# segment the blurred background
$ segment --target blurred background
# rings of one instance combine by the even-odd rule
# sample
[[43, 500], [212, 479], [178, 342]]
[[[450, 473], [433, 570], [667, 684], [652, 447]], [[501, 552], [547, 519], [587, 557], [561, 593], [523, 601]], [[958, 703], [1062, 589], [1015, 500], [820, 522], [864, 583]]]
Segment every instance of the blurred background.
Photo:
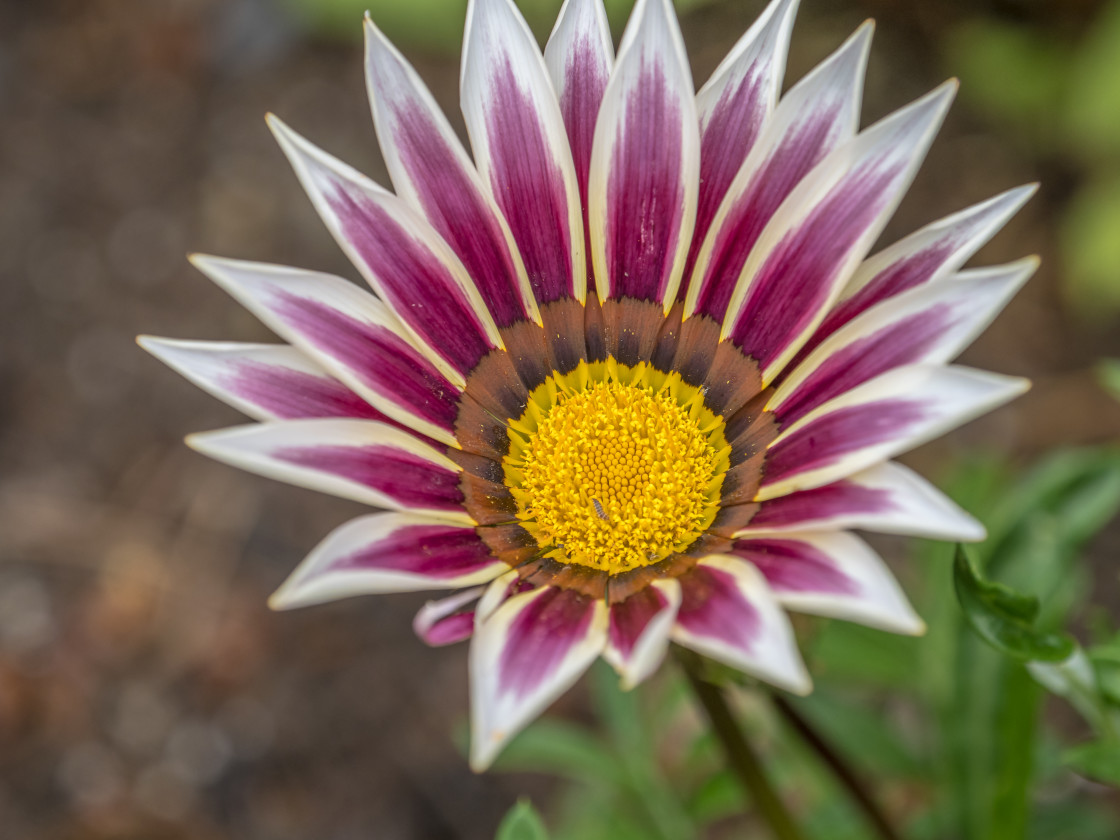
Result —
[[[361, 510], [354, 504], [268, 482], [204, 460], [180, 443], [187, 432], [236, 424], [242, 419], [147, 356], [132, 343], [136, 333], [207, 339], [270, 340], [258, 322], [186, 264], [189, 251], [291, 264], [356, 277], [323, 228], [261, 120], [267, 110], [382, 183], [388, 182], [369, 119], [362, 79], [360, 18], [366, 7], [416, 65], [460, 130], [456, 67], [466, 0], [1, 0], [0, 16], [0, 838], [67, 838], [378, 838], [488, 838], [518, 792], [529, 792], [547, 815], [559, 809], [561, 783], [543, 774], [469, 774], [461, 752], [467, 700], [465, 647], [431, 651], [413, 637], [409, 624], [424, 595], [359, 599], [294, 613], [270, 614], [264, 600], [320, 537]], [[786, 86], [834, 49], [866, 16], [878, 19], [863, 114], [867, 124], [956, 74], [964, 86], [945, 128], [883, 242], [1010, 187], [1038, 179], [1042, 190], [973, 264], [992, 264], [1039, 252], [1041, 271], [964, 358], [968, 364], [1035, 379], [1028, 397], [912, 455], [908, 462], [936, 477], [982, 454], [1017, 469], [1054, 447], [1108, 443], [1119, 437], [1120, 406], [1101, 386], [1097, 362], [1120, 349], [1120, 0], [801, 0]], [[762, 0], [691, 0], [678, 3], [697, 82], [702, 82], [764, 6]], [[1097, 608], [1116, 612], [1119, 528], [1113, 525], [1089, 542], [1085, 584]], [[543, 43], [560, 0], [521, 0], [521, 7]], [[553, 712], [580, 721], [592, 716], [582, 686]], [[918, 785], [891, 796], [897, 813], [933, 796]], [[608, 2], [617, 42], [631, 3]], [[894, 558], [910, 552], [902, 541], [879, 545]], [[1110, 809], [1117, 804], [1102, 789], [1085, 794]]]

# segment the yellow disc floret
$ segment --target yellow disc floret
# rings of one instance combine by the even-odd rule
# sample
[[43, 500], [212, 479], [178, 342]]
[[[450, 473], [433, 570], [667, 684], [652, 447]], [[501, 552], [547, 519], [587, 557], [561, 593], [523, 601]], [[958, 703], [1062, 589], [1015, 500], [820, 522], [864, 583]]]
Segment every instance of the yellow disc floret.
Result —
[[615, 574], [659, 562], [672, 553], [686, 549], [714, 519], [727, 458], [722, 421], [705, 408], [700, 393], [673, 376], [642, 367], [628, 368], [608, 361], [555, 378], [534, 392], [532, 403], [511, 434], [511, 449], [505, 463], [507, 480], [519, 507], [518, 517], [550, 557]]

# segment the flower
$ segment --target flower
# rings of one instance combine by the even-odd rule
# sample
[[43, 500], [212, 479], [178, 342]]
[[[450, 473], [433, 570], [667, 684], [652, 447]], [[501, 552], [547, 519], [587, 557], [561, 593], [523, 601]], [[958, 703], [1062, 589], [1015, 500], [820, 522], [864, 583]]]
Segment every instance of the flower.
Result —
[[422, 608], [414, 625], [423, 639], [439, 645], [471, 637], [472, 766], [486, 768], [506, 742], [603, 655], [631, 687], [656, 670], [671, 640], [794, 693], [811, 689], [785, 610], [844, 618], [898, 633], [922, 633], [923, 625], [881, 559], [848, 528], [976, 541], [983, 527], [918, 476], [888, 459], [1018, 395], [1027, 382], [947, 364], [995, 315], [1036, 268], [1034, 258], [995, 268], [958, 270], [1034, 191], [1018, 188], [931, 225], [867, 258], [930, 145], [956, 88], [952, 82], [858, 132], [861, 84], [873, 28], [867, 24], [777, 101], [796, 0], [775, 0], [696, 95], [670, 0], [638, 0], [615, 58], [601, 0], [567, 0], [543, 55], [511, 0], [471, 0], [463, 49], [461, 97], [474, 163], [414, 71], [367, 18], [366, 71], [374, 120], [396, 195], [319, 150], [272, 116], [268, 122], [319, 213], [376, 296], [343, 279], [298, 269], [198, 256], [192, 260], [289, 343], [266, 345], [140, 339], [146, 348], [198, 384], [261, 422], [188, 438], [196, 450], [251, 471], [382, 508], [340, 527], [319, 544], [272, 598], [281, 609], [364, 593], [440, 589], [462, 590]]

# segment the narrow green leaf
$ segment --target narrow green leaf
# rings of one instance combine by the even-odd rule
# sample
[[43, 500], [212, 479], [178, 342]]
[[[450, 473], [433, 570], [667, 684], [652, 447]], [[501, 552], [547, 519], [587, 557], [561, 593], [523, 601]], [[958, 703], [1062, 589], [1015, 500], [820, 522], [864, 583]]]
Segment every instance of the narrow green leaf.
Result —
[[495, 836], [495, 840], [548, 840], [549, 835], [538, 813], [528, 799], [519, 799], [504, 817]]
[[1055, 662], [1068, 658], [1074, 649], [1073, 640], [1064, 634], [1041, 632], [1032, 626], [1040, 608], [1037, 598], [1019, 593], [1001, 584], [984, 580], [962, 548], [958, 547], [954, 567], [954, 583], [958, 601], [971, 628], [990, 645], [1016, 659]]
[[1080, 775], [1098, 782], [1114, 786], [1120, 787], [1120, 744], [1107, 741], [1098, 741], [1079, 745], [1068, 750], [1063, 755], [1063, 760], [1068, 767]]

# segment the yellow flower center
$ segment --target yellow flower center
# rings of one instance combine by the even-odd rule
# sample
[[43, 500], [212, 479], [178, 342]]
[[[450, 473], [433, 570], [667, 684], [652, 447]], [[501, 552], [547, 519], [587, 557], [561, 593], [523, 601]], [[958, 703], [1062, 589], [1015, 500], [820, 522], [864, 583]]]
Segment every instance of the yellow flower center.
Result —
[[632, 369], [611, 361], [586, 365], [564, 376], [555, 376], [535, 391], [524, 416], [511, 427], [511, 450], [505, 461], [506, 479], [518, 504], [521, 523], [552, 558], [616, 574], [660, 562], [674, 552], [683, 551], [710, 525], [718, 509], [719, 492], [729, 456], [721, 420], [704, 407], [700, 391], [683, 383], [678, 374], [665, 374], [641, 365]]

